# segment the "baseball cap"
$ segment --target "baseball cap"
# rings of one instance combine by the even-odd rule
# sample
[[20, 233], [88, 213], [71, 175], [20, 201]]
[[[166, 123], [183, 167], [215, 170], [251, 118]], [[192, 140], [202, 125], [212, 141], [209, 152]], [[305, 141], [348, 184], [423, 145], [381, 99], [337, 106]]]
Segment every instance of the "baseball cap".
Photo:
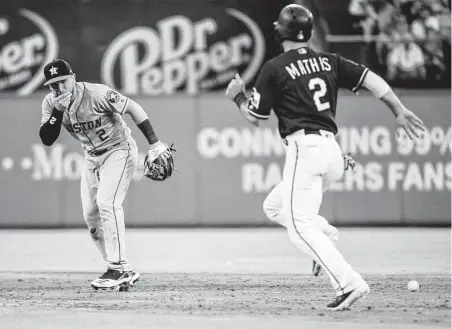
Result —
[[43, 84], [46, 85], [59, 81], [63, 80], [69, 77], [73, 74], [71, 67], [67, 62], [61, 59], [56, 59], [45, 65], [44, 69], [44, 73], [46, 80], [47, 81]]

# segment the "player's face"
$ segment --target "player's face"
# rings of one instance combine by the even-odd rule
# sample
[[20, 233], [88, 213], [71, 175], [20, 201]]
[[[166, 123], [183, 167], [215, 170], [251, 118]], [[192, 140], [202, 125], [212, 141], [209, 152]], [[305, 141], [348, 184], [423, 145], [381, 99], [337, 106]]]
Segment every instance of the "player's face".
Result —
[[74, 76], [71, 76], [66, 79], [49, 84], [50, 90], [58, 95], [59, 95], [65, 92], [70, 92], [71, 94], [74, 88], [75, 82]]

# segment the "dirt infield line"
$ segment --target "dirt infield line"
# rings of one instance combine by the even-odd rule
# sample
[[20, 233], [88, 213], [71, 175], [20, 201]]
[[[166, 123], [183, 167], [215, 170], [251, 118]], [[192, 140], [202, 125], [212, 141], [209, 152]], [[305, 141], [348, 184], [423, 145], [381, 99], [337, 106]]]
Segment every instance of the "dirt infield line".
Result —
[[130, 292], [94, 291], [88, 286], [92, 277], [87, 273], [1, 273], [0, 306], [1, 328], [32, 328], [36, 329], [53, 328], [105, 328], [109, 327], [132, 328], [293, 328], [330, 328], [334, 322], [334, 328], [354, 329], [363, 328], [379, 329], [384, 328], [444, 328], [450, 325], [450, 277], [417, 276], [421, 286], [420, 292], [409, 293], [406, 288], [407, 276], [375, 276], [367, 277], [372, 293], [349, 311], [334, 313], [324, 307], [333, 297], [327, 279], [303, 275], [265, 274], [225, 274], [189, 273], [145, 274], [138, 284]]

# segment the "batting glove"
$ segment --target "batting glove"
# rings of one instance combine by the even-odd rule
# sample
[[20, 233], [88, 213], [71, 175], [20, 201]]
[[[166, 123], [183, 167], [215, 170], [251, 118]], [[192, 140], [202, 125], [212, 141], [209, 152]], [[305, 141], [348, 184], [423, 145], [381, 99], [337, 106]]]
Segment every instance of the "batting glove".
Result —
[[356, 162], [349, 153], [344, 155], [343, 154], [344, 164], [344, 169], [346, 170], [351, 169], [353, 170], [356, 164]]
[[163, 161], [166, 162], [169, 156], [169, 146], [164, 143], [160, 141], [159, 141], [151, 145], [150, 146], [148, 152], [148, 159], [150, 163], [153, 163], [155, 159], [156, 159], [161, 155], [163, 155]]
[[237, 73], [234, 78], [230, 82], [227, 87], [226, 91], [226, 95], [232, 100], [234, 100], [235, 96], [242, 92], [245, 93], [245, 84], [238, 73]]

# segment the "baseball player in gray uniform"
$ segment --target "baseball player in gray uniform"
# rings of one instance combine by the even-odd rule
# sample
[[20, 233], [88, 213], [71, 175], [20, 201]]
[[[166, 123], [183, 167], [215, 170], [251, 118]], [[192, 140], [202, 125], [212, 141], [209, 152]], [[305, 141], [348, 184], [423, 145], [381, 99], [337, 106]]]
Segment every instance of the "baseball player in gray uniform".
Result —
[[45, 85], [49, 86], [51, 91], [43, 100], [41, 126], [39, 134], [44, 145], [50, 146], [57, 140], [62, 126], [77, 140], [82, 144], [84, 152], [84, 163], [81, 181], [81, 198], [84, 218], [86, 222], [91, 236], [107, 265], [107, 271], [91, 283], [94, 289], [105, 289], [126, 290], [139, 279], [140, 274], [133, 270], [126, 257], [124, 212], [122, 206], [137, 163], [138, 152], [136, 143], [122, 116], [128, 113], [149, 142], [148, 158], [150, 162], [156, 159], [163, 161], [172, 161], [171, 149], [158, 139], [146, 113], [139, 104], [104, 85], [84, 82], [77, 82], [69, 64], [65, 60], [57, 59], [44, 66]]

